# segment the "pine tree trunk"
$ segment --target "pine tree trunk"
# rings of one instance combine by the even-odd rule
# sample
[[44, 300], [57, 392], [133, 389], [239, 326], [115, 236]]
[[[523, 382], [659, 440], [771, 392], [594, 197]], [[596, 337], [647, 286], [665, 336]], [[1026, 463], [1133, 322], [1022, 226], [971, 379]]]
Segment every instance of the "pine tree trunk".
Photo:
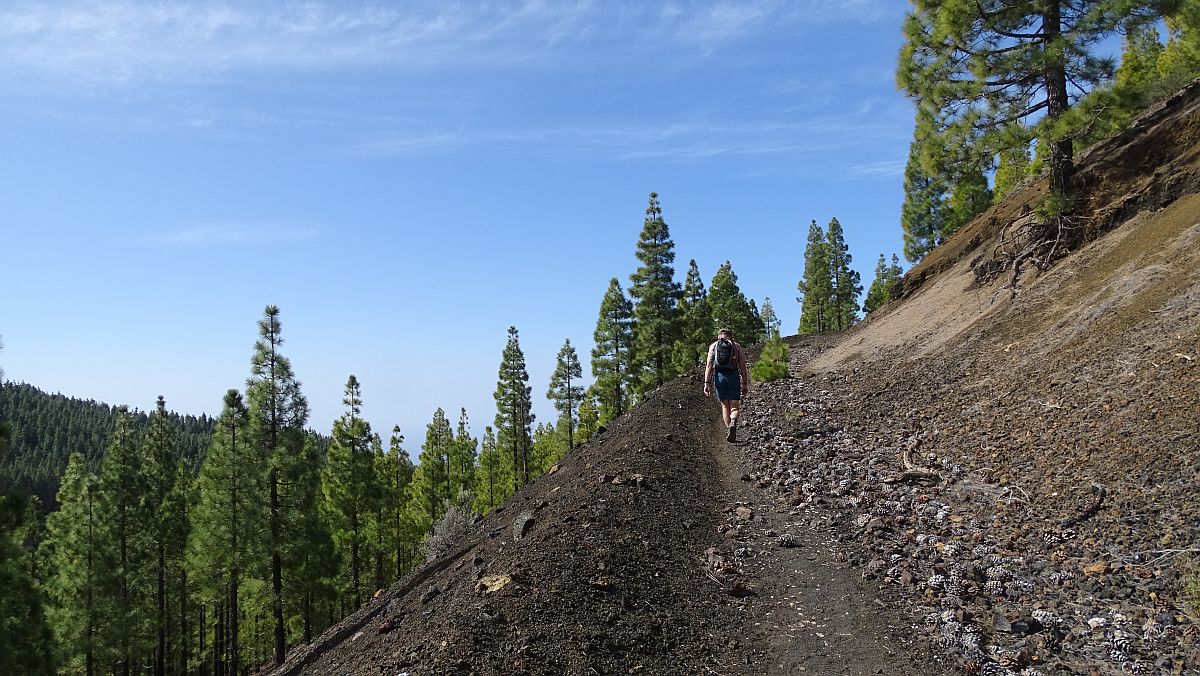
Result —
[[272, 610], [275, 624], [274, 631], [274, 656], [276, 665], [281, 665], [284, 661], [286, 656], [285, 647], [285, 631], [282, 594], [282, 564], [280, 551], [281, 543], [280, 505], [278, 491], [278, 479], [276, 470], [272, 469], [270, 473], [270, 525], [272, 544], [271, 560], [272, 576]]
[[360, 572], [361, 563], [359, 537], [360, 539], [358, 512], [356, 506], [351, 513], [351, 521], [352, 541], [351, 545], [352, 565], [352, 596], [355, 609], [361, 607]]
[[165, 545], [161, 526], [159, 530], [157, 583], [158, 603], [158, 646], [155, 664], [155, 676], [166, 676], [167, 617], [166, 596]]
[[[1068, 138], [1050, 142], [1050, 181], [1052, 194], [1061, 197], [1069, 194], [1070, 184], [1074, 173], [1072, 140]], [[1057, 60], [1047, 59], [1047, 71], [1045, 75], [1045, 84], [1047, 92], [1047, 117], [1053, 121], [1067, 111], [1069, 104], [1065, 64]], [[1061, 36], [1061, 8], [1059, 2], [1048, 2], [1043, 16], [1044, 50], [1048, 50]]]
[[230, 597], [230, 620], [229, 625], [231, 674], [239, 674], [240, 649], [239, 642], [239, 569], [235, 566], [231, 572]]
[[225, 636], [225, 626], [224, 599], [218, 602], [214, 615], [215, 626], [214, 631], [213, 652], [214, 672], [215, 676], [226, 676], [224, 656]]
[[303, 639], [306, 644], [311, 644], [312, 640], [312, 594], [310, 590], [306, 590], [303, 596]]
[[96, 625], [94, 615], [93, 581], [94, 561], [94, 509], [93, 494], [90, 483], [87, 488], [88, 504], [88, 546], [86, 583], [86, 613], [85, 642], [85, 662], [86, 676], [95, 676], [94, 644]]
[[210, 673], [206, 649], [205, 641], [207, 633], [206, 614], [206, 606], [201, 604], [198, 610], [198, 654], [200, 658], [200, 672], [201, 676], [209, 676]]
[[121, 606], [122, 616], [118, 621], [122, 623], [121, 630], [121, 676], [130, 676], [131, 659], [130, 636], [131, 627], [127, 624], [130, 619], [131, 599], [129, 585], [129, 572], [127, 522], [126, 506], [122, 505], [120, 509], [119, 525], [120, 531], [119, 547], [120, 567]]
[[180, 623], [179, 627], [180, 637], [179, 667], [176, 671], [177, 674], [186, 674], [188, 670], [188, 663], [190, 658], [189, 631], [187, 623], [187, 584], [186, 571], [180, 570], [180, 601], [179, 605], [180, 613]]

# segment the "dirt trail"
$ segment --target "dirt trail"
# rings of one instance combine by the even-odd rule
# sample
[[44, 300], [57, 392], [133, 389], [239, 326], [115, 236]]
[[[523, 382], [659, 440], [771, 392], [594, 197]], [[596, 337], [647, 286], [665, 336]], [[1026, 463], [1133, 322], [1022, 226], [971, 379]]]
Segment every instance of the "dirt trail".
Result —
[[[751, 444], [725, 444], [716, 403], [702, 396], [699, 376], [693, 373], [665, 384], [603, 434], [565, 458], [554, 472], [526, 487], [503, 508], [488, 515], [459, 549], [392, 588], [306, 649], [295, 651], [279, 674], [796, 674], [913, 674], [929, 672], [927, 657], [907, 644], [906, 618], [864, 586], [829, 533], [809, 530], [791, 507], [745, 481], [741, 457]], [[485, 581], [502, 585], [489, 592]]]

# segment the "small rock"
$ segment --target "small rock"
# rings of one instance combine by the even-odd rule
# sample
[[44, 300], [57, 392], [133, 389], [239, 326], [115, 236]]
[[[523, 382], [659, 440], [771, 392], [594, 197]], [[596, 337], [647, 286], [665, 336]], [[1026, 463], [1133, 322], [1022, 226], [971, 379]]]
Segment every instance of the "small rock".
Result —
[[512, 583], [512, 576], [503, 574], [492, 574], [484, 577], [477, 582], [475, 586], [476, 591], [482, 593], [492, 593], [496, 592]]
[[533, 527], [535, 520], [531, 512], [526, 511], [520, 514], [513, 522], [513, 527], [514, 539], [520, 540], [526, 536]]
[[754, 519], [754, 511], [752, 508], [742, 505], [735, 507], [735, 513], [737, 517], [748, 520]]
[[441, 591], [437, 584], [432, 584], [424, 593], [421, 598], [422, 603], [426, 603], [439, 595]]

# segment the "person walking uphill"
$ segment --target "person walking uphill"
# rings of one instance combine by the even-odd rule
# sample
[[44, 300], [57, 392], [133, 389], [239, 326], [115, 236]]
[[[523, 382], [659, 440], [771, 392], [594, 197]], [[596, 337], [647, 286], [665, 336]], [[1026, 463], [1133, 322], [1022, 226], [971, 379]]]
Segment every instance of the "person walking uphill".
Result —
[[748, 393], [749, 377], [748, 366], [744, 348], [733, 340], [733, 331], [727, 328], [722, 328], [718, 332], [716, 341], [709, 346], [704, 375], [704, 392], [706, 396], [710, 395], [715, 384], [716, 395], [722, 407], [722, 418], [728, 429], [727, 441], [732, 442], [736, 441], [736, 430], [741, 398]]

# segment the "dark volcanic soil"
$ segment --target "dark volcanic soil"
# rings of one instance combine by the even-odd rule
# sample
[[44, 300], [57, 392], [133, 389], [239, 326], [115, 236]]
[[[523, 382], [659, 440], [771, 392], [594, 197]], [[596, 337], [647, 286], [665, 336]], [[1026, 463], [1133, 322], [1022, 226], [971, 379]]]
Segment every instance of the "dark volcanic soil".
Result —
[[786, 674], [931, 674], [930, 660], [914, 647], [906, 616], [870, 594], [827, 528], [814, 532], [785, 505], [741, 479], [746, 473], [735, 466], [740, 451], [726, 445], [716, 403], [702, 396], [700, 379], [693, 373], [666, 384], [614, 426], [564, 459], [554, 472], [535, 481], [501, 509], [482, 519], [468, 543], [385, 593], [306, 650], [297, 651], [279, 673], [344, 674]]

